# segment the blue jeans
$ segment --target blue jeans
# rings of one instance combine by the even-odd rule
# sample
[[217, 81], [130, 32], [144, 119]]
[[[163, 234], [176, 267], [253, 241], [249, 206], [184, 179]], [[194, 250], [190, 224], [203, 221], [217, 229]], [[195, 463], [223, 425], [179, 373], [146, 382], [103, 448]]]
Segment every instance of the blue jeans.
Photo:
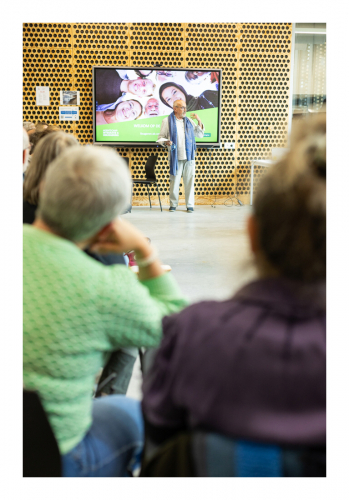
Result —
[[111, 395], [93, 400], [92, 416], [93, 420], [91, 427], [81, 442], [69, 452], [62, 456], [62, 475], [66, 477], [126, 477], [132, 475], [128, 472], [140, 466], [141, 454], [143, 448], [144, 436], [143, 422], [140, 402], [122, 395]]

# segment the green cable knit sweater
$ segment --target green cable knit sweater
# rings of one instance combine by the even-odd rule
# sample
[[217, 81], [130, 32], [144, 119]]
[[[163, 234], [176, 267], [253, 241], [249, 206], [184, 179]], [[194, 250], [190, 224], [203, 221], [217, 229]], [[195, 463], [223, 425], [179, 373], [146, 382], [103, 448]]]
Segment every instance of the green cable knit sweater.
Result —
[[29, 225], [23, 225], [23, 371], [25, 388], [38, 391], [59, 445], [61, 453], [65, 454], [81, 441], [91, 425], [92, 391], [96, 374], [104, 362], [106, 354], [120, 347], [151, 347], [159, 344], [162, 334], [162, 317], [183, 308], [187, 303], [174, 279], [169, 273], [147, 281], [139, 282], [135, 274], [123, 265], [105, 266], [87, 256], [73, 243]]

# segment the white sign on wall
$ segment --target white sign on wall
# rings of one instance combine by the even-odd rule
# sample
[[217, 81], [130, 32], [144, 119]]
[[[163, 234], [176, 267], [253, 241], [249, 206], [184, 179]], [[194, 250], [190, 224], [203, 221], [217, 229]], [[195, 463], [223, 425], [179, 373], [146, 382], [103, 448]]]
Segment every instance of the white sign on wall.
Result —
[[39, 106], [49, 106], [50, 102], [49, 87], [45, 86], [37, 86], [36, 89], [36, 105]]
[[62, 121], [78, 121], [79, 119], [79, 108], [76, 106], [60, 106], [59, 109], [59, 120]]

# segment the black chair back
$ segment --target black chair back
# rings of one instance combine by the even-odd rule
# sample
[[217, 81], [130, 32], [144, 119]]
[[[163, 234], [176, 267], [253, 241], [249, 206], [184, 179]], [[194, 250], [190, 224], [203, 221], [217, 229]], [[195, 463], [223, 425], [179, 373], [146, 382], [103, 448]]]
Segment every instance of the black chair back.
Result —
[[152, 181], [156, 181], [155, 170], [155, 166], [157, 159], [157, 155], [150, 155], [147, 160], [146, 164], [145, 165], [146, 179]]
[[23, 477], [58, 477], [62, 476], [61, 460], [59, 449], [54, 435], [45, 412], [38, 396], [35, 392], [23, 390]]
[[181, 432], [168, 440], [160, 446], [155, 443], [146, 435], [144, 452], [140, 477], [298, 477], [326, 477], [326, 446], [307, 447], [306, 446], [286, 447], [265, 443], [257, 443], [241, 440], [236, 440], [220, 434], [197, 431], [191, 432]]

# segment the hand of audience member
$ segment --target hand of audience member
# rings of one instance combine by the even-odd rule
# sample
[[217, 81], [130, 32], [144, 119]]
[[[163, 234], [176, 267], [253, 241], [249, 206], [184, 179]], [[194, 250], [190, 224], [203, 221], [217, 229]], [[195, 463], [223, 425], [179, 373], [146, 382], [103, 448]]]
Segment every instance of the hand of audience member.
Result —
[[141, 255], [150, 254], [152, 250], [146, 237], [134, 226], [124, 219], [117, 218], [100, 232], [90, 248], [91, 251], [102, 254], [105, 253], [125, 253], [133, 250]]
[[[164, 271], [154, 249], [145, 236], [135, 227], [124, 219], [118, 218], [101, 230], [93, 244], [90, 246], [90, 250], [97, 253], [125, 253], [134, 250], [136, 259], [143, 260], [143, 264], [139, 269], [139, 274], [138, 276], [140, 281], [148, 280], [164, 274]], [[150, 258], [150, 262], [146, 265], [144, 261]]]

